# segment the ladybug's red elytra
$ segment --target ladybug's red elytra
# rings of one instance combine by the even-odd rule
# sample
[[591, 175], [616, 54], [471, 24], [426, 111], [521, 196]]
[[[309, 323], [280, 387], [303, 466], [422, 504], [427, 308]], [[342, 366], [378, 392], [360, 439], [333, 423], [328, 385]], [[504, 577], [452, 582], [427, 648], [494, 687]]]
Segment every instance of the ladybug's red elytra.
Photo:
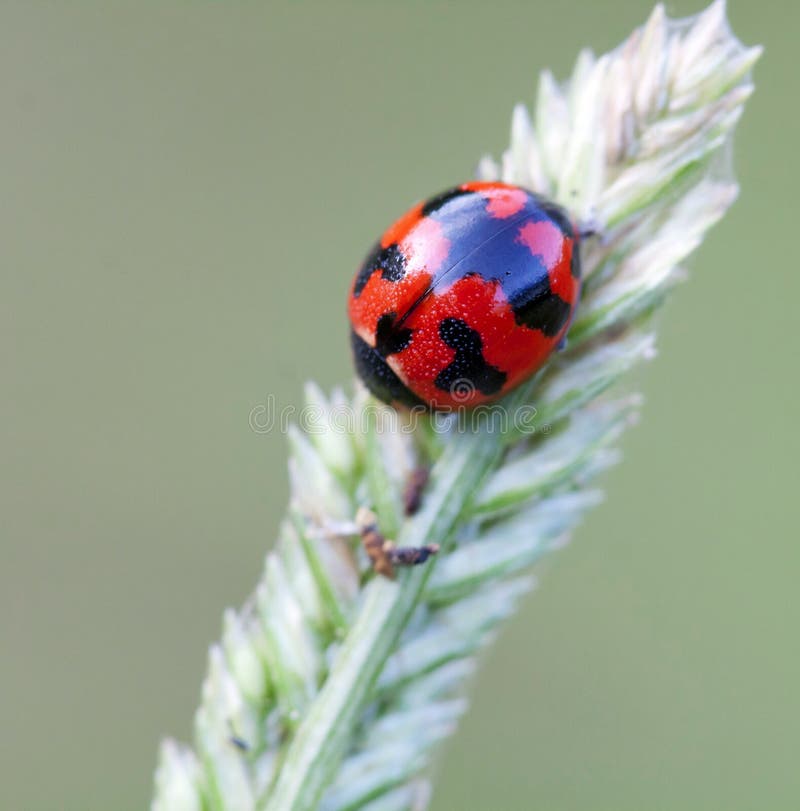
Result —
[[497, 182], [468, 182], [413, 207], [385, 231], [354, 278], [348, 299], [353, 351], [358, 374], [376, 397], [389, 403], [438, 409], [470, 407], [495, 400], [530, 377], [559, 345], [568, 329], [580, 292], [579, 232], [563, 208], [523, 188]]

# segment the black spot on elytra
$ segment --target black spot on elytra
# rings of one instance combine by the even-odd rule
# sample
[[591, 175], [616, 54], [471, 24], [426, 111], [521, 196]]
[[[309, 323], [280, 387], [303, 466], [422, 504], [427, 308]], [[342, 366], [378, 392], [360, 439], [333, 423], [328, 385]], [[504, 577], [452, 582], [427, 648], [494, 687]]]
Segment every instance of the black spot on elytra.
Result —
[[545, 274], [537, 284], [519, 291], [511, 300], [511, 305], [514, 312], [516, 323], [534, 329], [540, 330], [548, 337], [554, 337], [568, 321], [571, 311], [570, 305], [560, 297], [551, 291], [548, 278]]
[[404, 277], [406, 269], [406, 259], [395, 242], [383, 249], [378, 242], [364, 261], [359, 271], [354, 284], [353, 295], [358, 298], [375, 270], [380, 268], [382, 278], [395, 283]]
[[375, 349], [382, 357], [402, 351], [409, 345], [412, 335], [412, 329], [399, 327], [394, 326], [398, 315], [394, 311], [383, 315], [379, 318], [376, 328]]
[[461, 196], [473, 194], [476, 192], [463, 189], [459, 187], [455, 187], [439, 194], [426, 201], [421, 210], [422, 216], [428, 216], [442, 207], [448, 202]]
[[504, 372], [488, 363], [482, 354], [482, 340], [478, 331], [468, 326], [463, 320], [451, 317], [443, 319], [439, 327], [439, 335], [446, 344], [456, 351], [456, 356], [450, 364], [440, 372], [435, 381], [435, 385], [441, 390], [450, 392], [456, 384], [462, 381], [486, 395], [494, 394], [501, 390], [506, 381], [507, 376]]
[[359, 337], [355, 332], [351, 332], [351, 344], [357, 372], [369, 390], [379, 399], [388, 403], [400, 403], [411, 407], [425, 404], [406, 387], [380, 354]]

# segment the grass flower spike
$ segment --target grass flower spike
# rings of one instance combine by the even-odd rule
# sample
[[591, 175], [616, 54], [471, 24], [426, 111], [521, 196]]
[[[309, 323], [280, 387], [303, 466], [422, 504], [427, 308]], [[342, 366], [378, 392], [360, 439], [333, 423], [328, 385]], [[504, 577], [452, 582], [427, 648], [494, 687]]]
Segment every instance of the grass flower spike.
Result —
[[[738, 190], [730, 169], [731, 135], [753, 88], [749, 76], [761, 49], [744, 47], [730, 32], [722, 1], [695, 17], [672, 22], [658, 5], [644, 26], [608, 55], [581, 52], [569, 81], [560, 86], [548, 71], [542, 74], [533, 111], [519, 105], [513, 113], [510, 145], [499, 162], [484, 157], [478, 176], [524, 186], [557, 200], [579, 221], [595, 223], [600, 235], [583, 245], [584, 288], [567, 344], [534, 379], [506, 396], [498, 407], [458, 418], [411, 417], [377, 403], [359, 388], [351, 399], [339, 390], [327, 396], [312, 384], [305, 393], [315, 430], [290, 432], [291, 501], [275, 547], [254, 592], [241, 610], [225, 612], [222, 641], [212, 646], [191, 748], [169, 741], [162, 744], [152, 811], [397, 811], [426, 808], [431, 795], [430, 758], [466, 710], [465, 687], [475, 667], [476, 656], [532, 585], [531, 564], [564, 544], [583, 515], [601, 499], [596, 477], [619, 459], [617, 439], [639, 414], [641, 400], [618, 385], [632, 368], [655, 355], [654, 313], [671, 287], [683, 278], [682, 265], [735, 199]], [[430, 547], [426, 564], [398, 571], [396, 580], [374, 575], [355, 520], [360, 507], [373, 511], [380, 534], [400, 547]], [[415, 515], [406, 516], [407, 485], [417, 470], [431, 470]]]

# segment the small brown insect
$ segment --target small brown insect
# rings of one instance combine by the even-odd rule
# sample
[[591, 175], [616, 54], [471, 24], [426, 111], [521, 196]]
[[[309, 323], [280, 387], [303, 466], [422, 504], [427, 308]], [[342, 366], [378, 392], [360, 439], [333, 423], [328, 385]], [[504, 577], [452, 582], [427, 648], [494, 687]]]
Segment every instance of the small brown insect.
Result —
[[417, 547], [397, 547], [394, 542], [384, 537], [377, 527], [377, 519], [374, 513], [369, 509], [361, 507], [356, 516], [356, 521], [362, 540], [362, 544], [373, 565], [374, 571], [393, 580], [395, 576], [395, 567], [402, 567], [422, 564], [439, 551], [439, 546], [434, 544]]
[[429, 479], [430, 473], [430, 468], [426, 466], [419, 466], [412, 471], [408, 478], [404, 492], [404, 507], [406, 515], [414, 515], [418, 510], [422, 500], [423, 493]]

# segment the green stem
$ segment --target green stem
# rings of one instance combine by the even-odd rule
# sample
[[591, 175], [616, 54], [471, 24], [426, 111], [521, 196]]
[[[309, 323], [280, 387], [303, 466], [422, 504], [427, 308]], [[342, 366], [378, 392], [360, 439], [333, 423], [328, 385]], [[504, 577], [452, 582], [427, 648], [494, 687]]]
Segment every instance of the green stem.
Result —
[[[339, 652], [329, 675], [298, 729], [285, 755], [279, 777], [269, 793], [259, 804], [259, 811], [313, 811], [351, 742], [353, 731], [370, 696], [372, 688], [416, 606], [434, 566], [430, 564], [403, 572], [396, 583], [379, 577], [366, 587], [361, 608]], [[499, 460], [503, 445], [497, 434], [500, 426], [499, 414], [492, 413], [476, 430], [454, 435], [434, 468], [422, 510], [404, 524], [397, 540], [402, 546], [417, 546], [427, 543], [437, 543], [445, 547], [474, 493]], [[526, 395], [527, 390], [515, 394], [505, 404], [511, 408]]]

